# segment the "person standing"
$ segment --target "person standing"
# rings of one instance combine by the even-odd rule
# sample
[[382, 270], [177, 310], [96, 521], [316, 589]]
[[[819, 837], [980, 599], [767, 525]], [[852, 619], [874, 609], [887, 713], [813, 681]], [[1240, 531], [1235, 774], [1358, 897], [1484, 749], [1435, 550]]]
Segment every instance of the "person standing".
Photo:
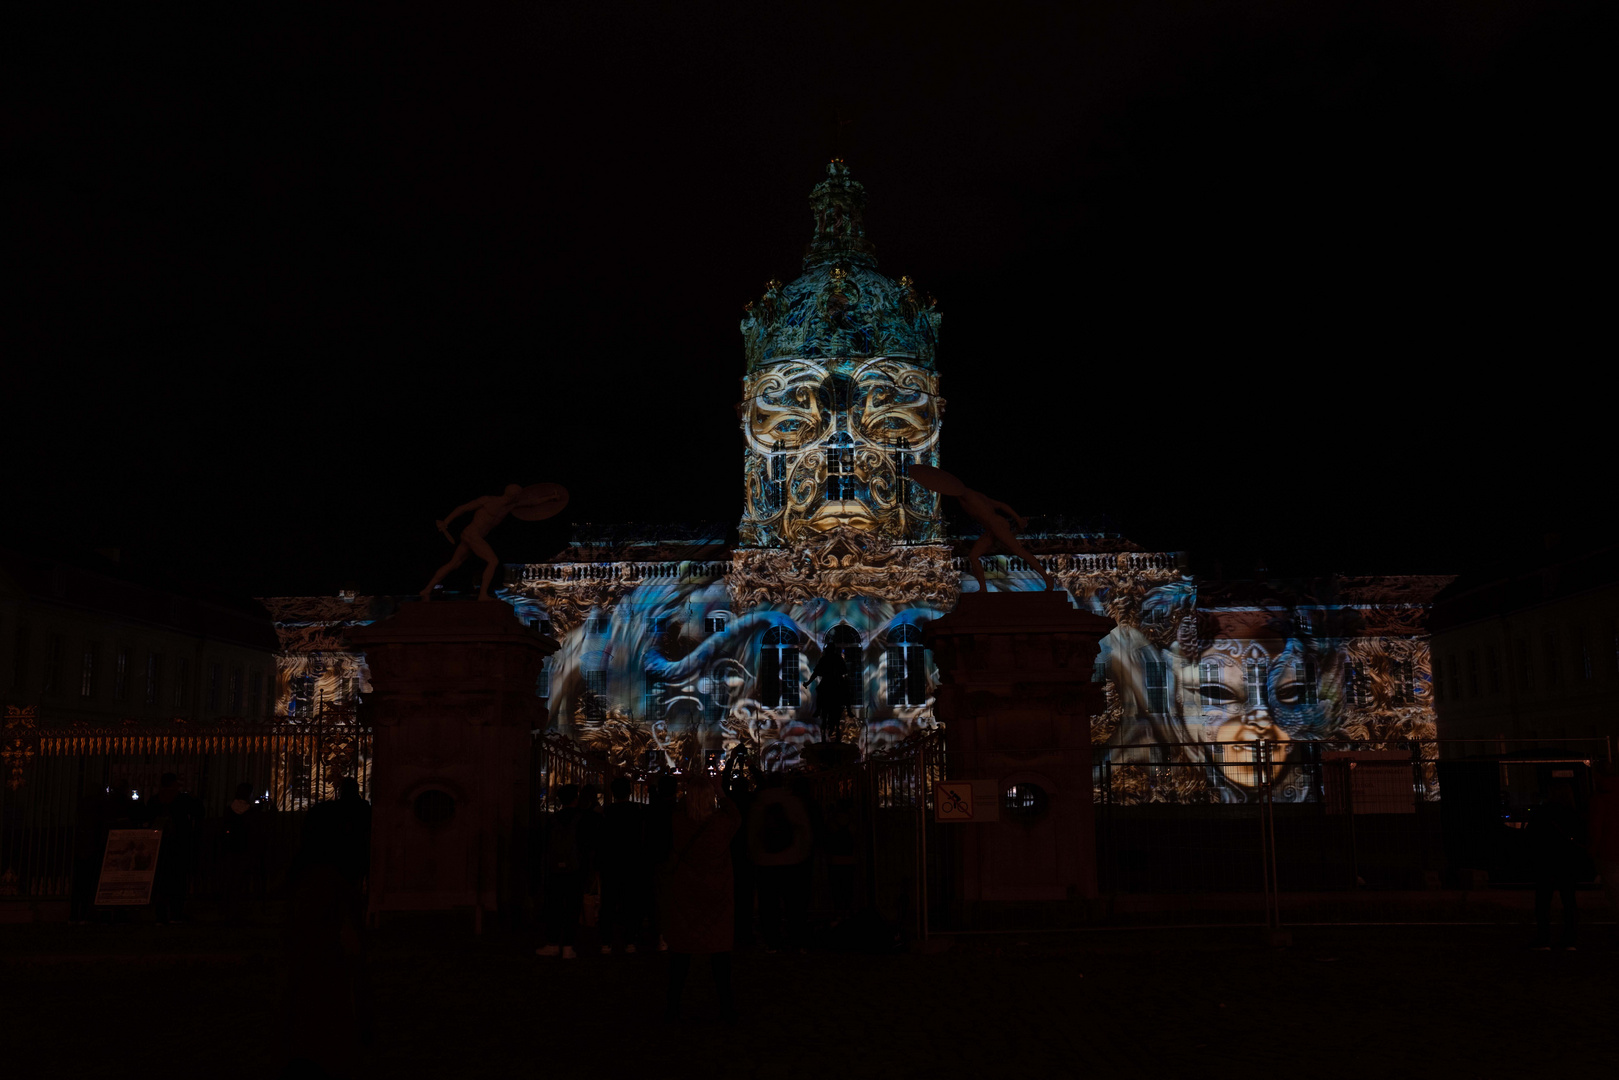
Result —
[[1560, 779], [1554, 781], [1544, 800], [1532, 810], [1526, 827], [1528, 844], [1536, 890], [1536, 949], [1552, 948], [1550, 913], [1553, 892], [1560, 894], [1562, 907], [1561, 948], [1574, 950], [1578, 918], [1575, 893], [1576, 882], [1583, 860], [1584, 838], [1571, 783]]
[[[754, 943], [755, 900], [756, 890], [755, 869], [748, 849], [748, 830], [739, 828], [730, 843], [733, 875], [734, 951], [747, 952]], [[747, 822], [754, 798], [746, 768], [746, 747], [739, 745], [730, 752], [722, 779], [722, 788], [737, 807], [741, 821]]]
[[577, 958], [576, 946], [585, 885], [590, 868], [591, 854], [587, 847], [591, 834], [591, 824], [579, 806], [580, 788], [568, 783], [557, 790], [557, 798], [561, 808], [552, 815], [547, 832], [542, 909], [542, 923], [546, 941], [536, 952], [541, 957], [561, 956], [565, 961]]
[[158, 791], [147, 808], [149, 827], [159, 830], [162, 834], [153, 892], [157, 923], [185, 922], [185, 906], [196, 859], [201, 803], [181, 788], [178, 776], [171, 772], [162, 774]]
[[366, 965], [368, 939], [365, 924], [365, 883], [369, 867], [370, 804], [361, 798], [357, 781], [345, 777], [338, 782], [338, 799], [320, 802], [308, 812], [301, 831], [301, 845], [288, 872], [285, 941], [286, 985], [283, 995], [283, 1035], [288, 1075], [356, 1075], [375, 1037], [374, 1014]]
[[748, 823], [749, 854], [756, 869], [761, 934], [767, 952], [803, 945], [803, 923], [807, 908], [807, 880], [813, 846], [813, 831], [805, 804], [798, 796], [786, 789], [778, 773], [768, 776], [750, 811]]
[[635, 954], [646, 920], [646, 901], [650, 888], [647, 855], [648, 808], [632, 801], [633, 783], [628, 777], [619, 776], [608, 785], [612, 801], [602, 812], [598, 865], [601, 887], [600, 932], [603, 948], [627, 954]]
[[110, 829], [126, 827], [132, 810], [127, 782], [118, 780], [101, 792], [92, 792], [80, 801], [74, 826], [74, 864], [70, 898], [70, 923], [81, 924], [91, 921], [99, 882], [100, 872]]
[[228, 921], [239, 922], [243, 904], [256, 897], [261, 879], [262, 845], [261, 807], [254, 798], [251, 782], [243, 782], [238, 785], [232, 802], [225, 808], [221, 844], [225, 875], [225, 899]]
[[1610, 762], [1602, 762], [1594, 772], [1594, 790], [1589, 809], [1590, 852], [1595, 864], [1612, 915], [1619, 918], [1619, 770]]
[[731, 964], [734, 941], [733, 883], [729, 842], [742, 823], [738, 809], [706, 772], [695, 772], [686, 779], [686, 795], [672, 819], [672, 853], [665, 870], [663, 933], [669, 947], [667, 994], [667, 1020], [677, 1020], [684, 986], [695, 954], [708, 953], [716, 989], [724, 1016], [733, 1019], [735, 1011]]

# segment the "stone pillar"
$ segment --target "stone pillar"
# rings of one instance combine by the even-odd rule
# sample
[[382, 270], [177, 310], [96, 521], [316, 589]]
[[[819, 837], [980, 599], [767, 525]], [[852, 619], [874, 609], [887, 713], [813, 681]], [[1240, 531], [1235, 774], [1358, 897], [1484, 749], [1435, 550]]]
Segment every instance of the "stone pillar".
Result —
[[546, 722], [536, 690], [544, 658], [559, 649], [558, 643], [525, 627], [503, 602], [405, 603], [395, 615], [347, 636], [366, 653], [374, 690], [367, 703], [374, 729], [371, 787], [373, 816], [369, 911], [374, 919], [386, 912], [467, 911], [480, 930], [486, 911], [508, 921], [525, 907], [529, 894], [529, 786], [533, 730]]
[[[992, 791], [999, 813], [991, 822], [937, 826], [942, 840], [954, 837], [957, 914], [965, 926], [1050, 924], [1083, 918], [1097, 893], [1089, 720], [1103, 708], [1103, 687], [1091, 681], [1101, 638], [1114, 626], [1113, 620], [1076, 609], [1065, 592], [964, 593], [954, 611], [925, 627], [924, 638], [941, 671], [935, 714], [945, 725], [947, 779], [975, 781], [975, 802]], [[1007, 791], [1016, 788], [1019, 798], [1008, 800]]]

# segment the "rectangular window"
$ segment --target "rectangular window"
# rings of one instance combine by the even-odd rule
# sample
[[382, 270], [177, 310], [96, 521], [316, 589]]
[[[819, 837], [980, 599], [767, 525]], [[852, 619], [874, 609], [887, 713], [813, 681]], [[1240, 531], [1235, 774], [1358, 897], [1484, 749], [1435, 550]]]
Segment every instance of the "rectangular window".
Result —
[[206, 673], [206, 710], [209, 715], [218, 714], [220, 705], [221, 673], [220, 664], [212, 663], [207, 666]]
[[30, 629], [27, 625], [19, 624], [14, 644], [14, 666], [12, 680], [13, 690], [20, 692], [25, 691], [28, 686], [29, 645]]
[[1480, 696], [1481, 692], [1479, 669], [1479, 658], [1476, 650], [1469, 650], [1467, 654], [1467, 672], [1468, 696], [1475, 699]]
[[160, 687], [161, 661], [159, 655], [154, 653], [148, 653], [146, 667], [145, 704], [149, 706], [156, 705], [160, 699]]
[[1247, 694], [1247, 699], [1250, 708], [1257, 708], [1266, 702], [1266, 687], [1265, 672], [1263, 666], [1257, 661], [1250, 660], [1245, 665], [1244, 675]]
[[44, 691], [49, 694], [60, 693], [62, 688], [62, 669], [64, 650], [64, 643], [61, 635], [52, 635], [49, 639], [47, 651], [47, 663], [44, 680]]
[[255, 669], [250, 673], [248, 687], [248, 711], [250, 715], [256, 716], [261, 714], [263, 695], [263, 674], [261, 670]]
[[171, 707], [183, 710], [189, 708], [190, 667], [188, 658], [181, 657], [177, 660], [176, 675], [172, 689]]
[[551, 657], [542, 658], [540, 669], [537, 676], [536, 689], [536, 696], [542, 698], [548, 698], [550, 691]]
[[1486, 683], [1488, 691], [1491, 695], [1498, 695], [1502, 688], [1502, 673], [1499, 653], [1495, 645], [1488, 645], [1485, 651], [1485, 663]]
[[1581, 626], [1575, 629], [1575, 658], [1579, 677], [1583, 680], [1589, 681], [1594, 675], [1591, 653], [1585, 627]]
[[114, 684], [114, 699], [120, 701], [124, 700], [127, 688], [129, 652], [128, 647], [119, 647], [115, 659]]
[[307, 717], [313, 715], [315, 709], [316, 679], [312, 676], [297, 676], [290, 681], [290, 699], [288, 705], [288, 716]]
[[1431, 660], [1432, 688], [1435, 704], [1443, 703], [1445, 697], [1443, 686], [1444, 667], [1440, 656], [1434, 655]]
[[607, 672], [603, 670], [593, 670], [584, 672], [584, 694], [585, 713], [588, 720], [599, 722], [605, 718], [608, 705], [607, 696]]
[[1167, 664], [1160, 660], [1148, 659], [1144, 665], [1144, 672], [1147, 695], [1147, 706], [1150, 713], [1163, 714], [1168, 712], [1167, 687]]
[[81, 669], [81, 686], [80, 693], [81, 697], [88, 698], [92, 697], [94, 692], [94, 680], [98, 663], [99, 646], [93, 642], [85, 646]]
[[1527, 638], [1519, 638], [1516, 643], [1518, 685], [1520, 692], [1530, 692], [1534, 689], [1533, 672], [1529, 644]]
[[228, 677], [227, 690], [227, 711], [230, 715], [239, 716], [242, 712], [242, 668], [236, 667], [231, 670]]
[[704, 628], [706, 633], [712, 634], [724, 632], [727, 621], [724, 615], [716, 615], [714, 616], [706, 616], [704, 620]]
[[1560, 660], [1560, 636], [1556, 630], [1546, 632], [1543, 639], [1543, 647], [1547, 689], [1551, 692], [1560, 691], [1562, 679]]
[[1344, 667], [1344, 695], [1346, 702], [1358, 708], [1365, 708], [1369, 699], [1369, 688], [1366, 680], [1354, 664], [1346, 663]]
[[827, 473], [826, 497], [830, 500], [842, 500], [854, 497], [854, 452], [852, 448], [834, 449], [826, 451]]
[[663, 719], [663, 705], [666, 683], [662, 681], [649, 676], [646, 681], [642, 704], [642, 716], [644, 721], [650, 723]]
[[[1200, 698], [1205, 715], [1214, 712], [1216, 707], [1222, 704], [1228, 695], [1223, 684], [1221, 666], [1213, 662], [1204, 662], [1199, 666], [1200, 690]], [[1103, 676], [1095, 681], [1105, 681], [1105, 668], [1099, 657], [1098, 664]]]

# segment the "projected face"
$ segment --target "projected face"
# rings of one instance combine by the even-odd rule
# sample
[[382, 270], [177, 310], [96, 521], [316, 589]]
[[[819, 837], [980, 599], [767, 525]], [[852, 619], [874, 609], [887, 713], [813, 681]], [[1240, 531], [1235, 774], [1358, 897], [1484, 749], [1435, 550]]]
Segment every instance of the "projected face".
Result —
[[935, 463], [939, 426], [937, 377], [906, 360], [880, 358], [866, 361], [785, 361], [751, 377], [741, 415], [747, 444], [747, 510], [743, 525], [743, 541], [754, 546], [788, 542], [842, 525], [913, 540], [933, 538], [937, 528], [936, 497], [902, 480], [905, 463]]
[[[1242, 660], [1217, 650], [1206, 651], [1198, 664], [1199, 694], [1207, 740], [1212, 742], [1250, 744], [1260, 741], [1277, 743], [1289, 741], [1289, 733], [1275, 722], [1266, 690], [1267, 663], [1255, 658]], [[1253, 746], [1223, 746], [1221, 771], [1227, 780], [1242, 788], [1256, 787], [1261, 779]]]

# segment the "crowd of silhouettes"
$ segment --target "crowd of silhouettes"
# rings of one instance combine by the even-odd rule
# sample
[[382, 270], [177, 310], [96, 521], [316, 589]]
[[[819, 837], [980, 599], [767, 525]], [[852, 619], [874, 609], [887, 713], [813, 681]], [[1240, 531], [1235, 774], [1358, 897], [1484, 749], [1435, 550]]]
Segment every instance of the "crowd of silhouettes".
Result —
[[735, 1014], [731, 957], [736, 951], [803, 952], [810, 947], [809, 914], [815, 856], [825, 863], [827, 896], [836, 915], [846, 915], [857, 907], [858, 855], [854, 800], [842, 797], [822, 812], [804, 774], [757, 773], [748, 767], [745, 753], [733, 751], [719, 777], [699, 766], [681, 775], [662, 773], [649, 778], [645, 803], [635, 800], [635, 783], [623, 776], [609, 784], [610, 800], [602, 807], [593, 786], [559, 785], [542, 837], [542, 956], [574, 960], [584, 951], [622, 956], [651, 949], [668, 952], [667, 1012], [675, 1017], [695, 957], [706, 955], [722, 1013]]

